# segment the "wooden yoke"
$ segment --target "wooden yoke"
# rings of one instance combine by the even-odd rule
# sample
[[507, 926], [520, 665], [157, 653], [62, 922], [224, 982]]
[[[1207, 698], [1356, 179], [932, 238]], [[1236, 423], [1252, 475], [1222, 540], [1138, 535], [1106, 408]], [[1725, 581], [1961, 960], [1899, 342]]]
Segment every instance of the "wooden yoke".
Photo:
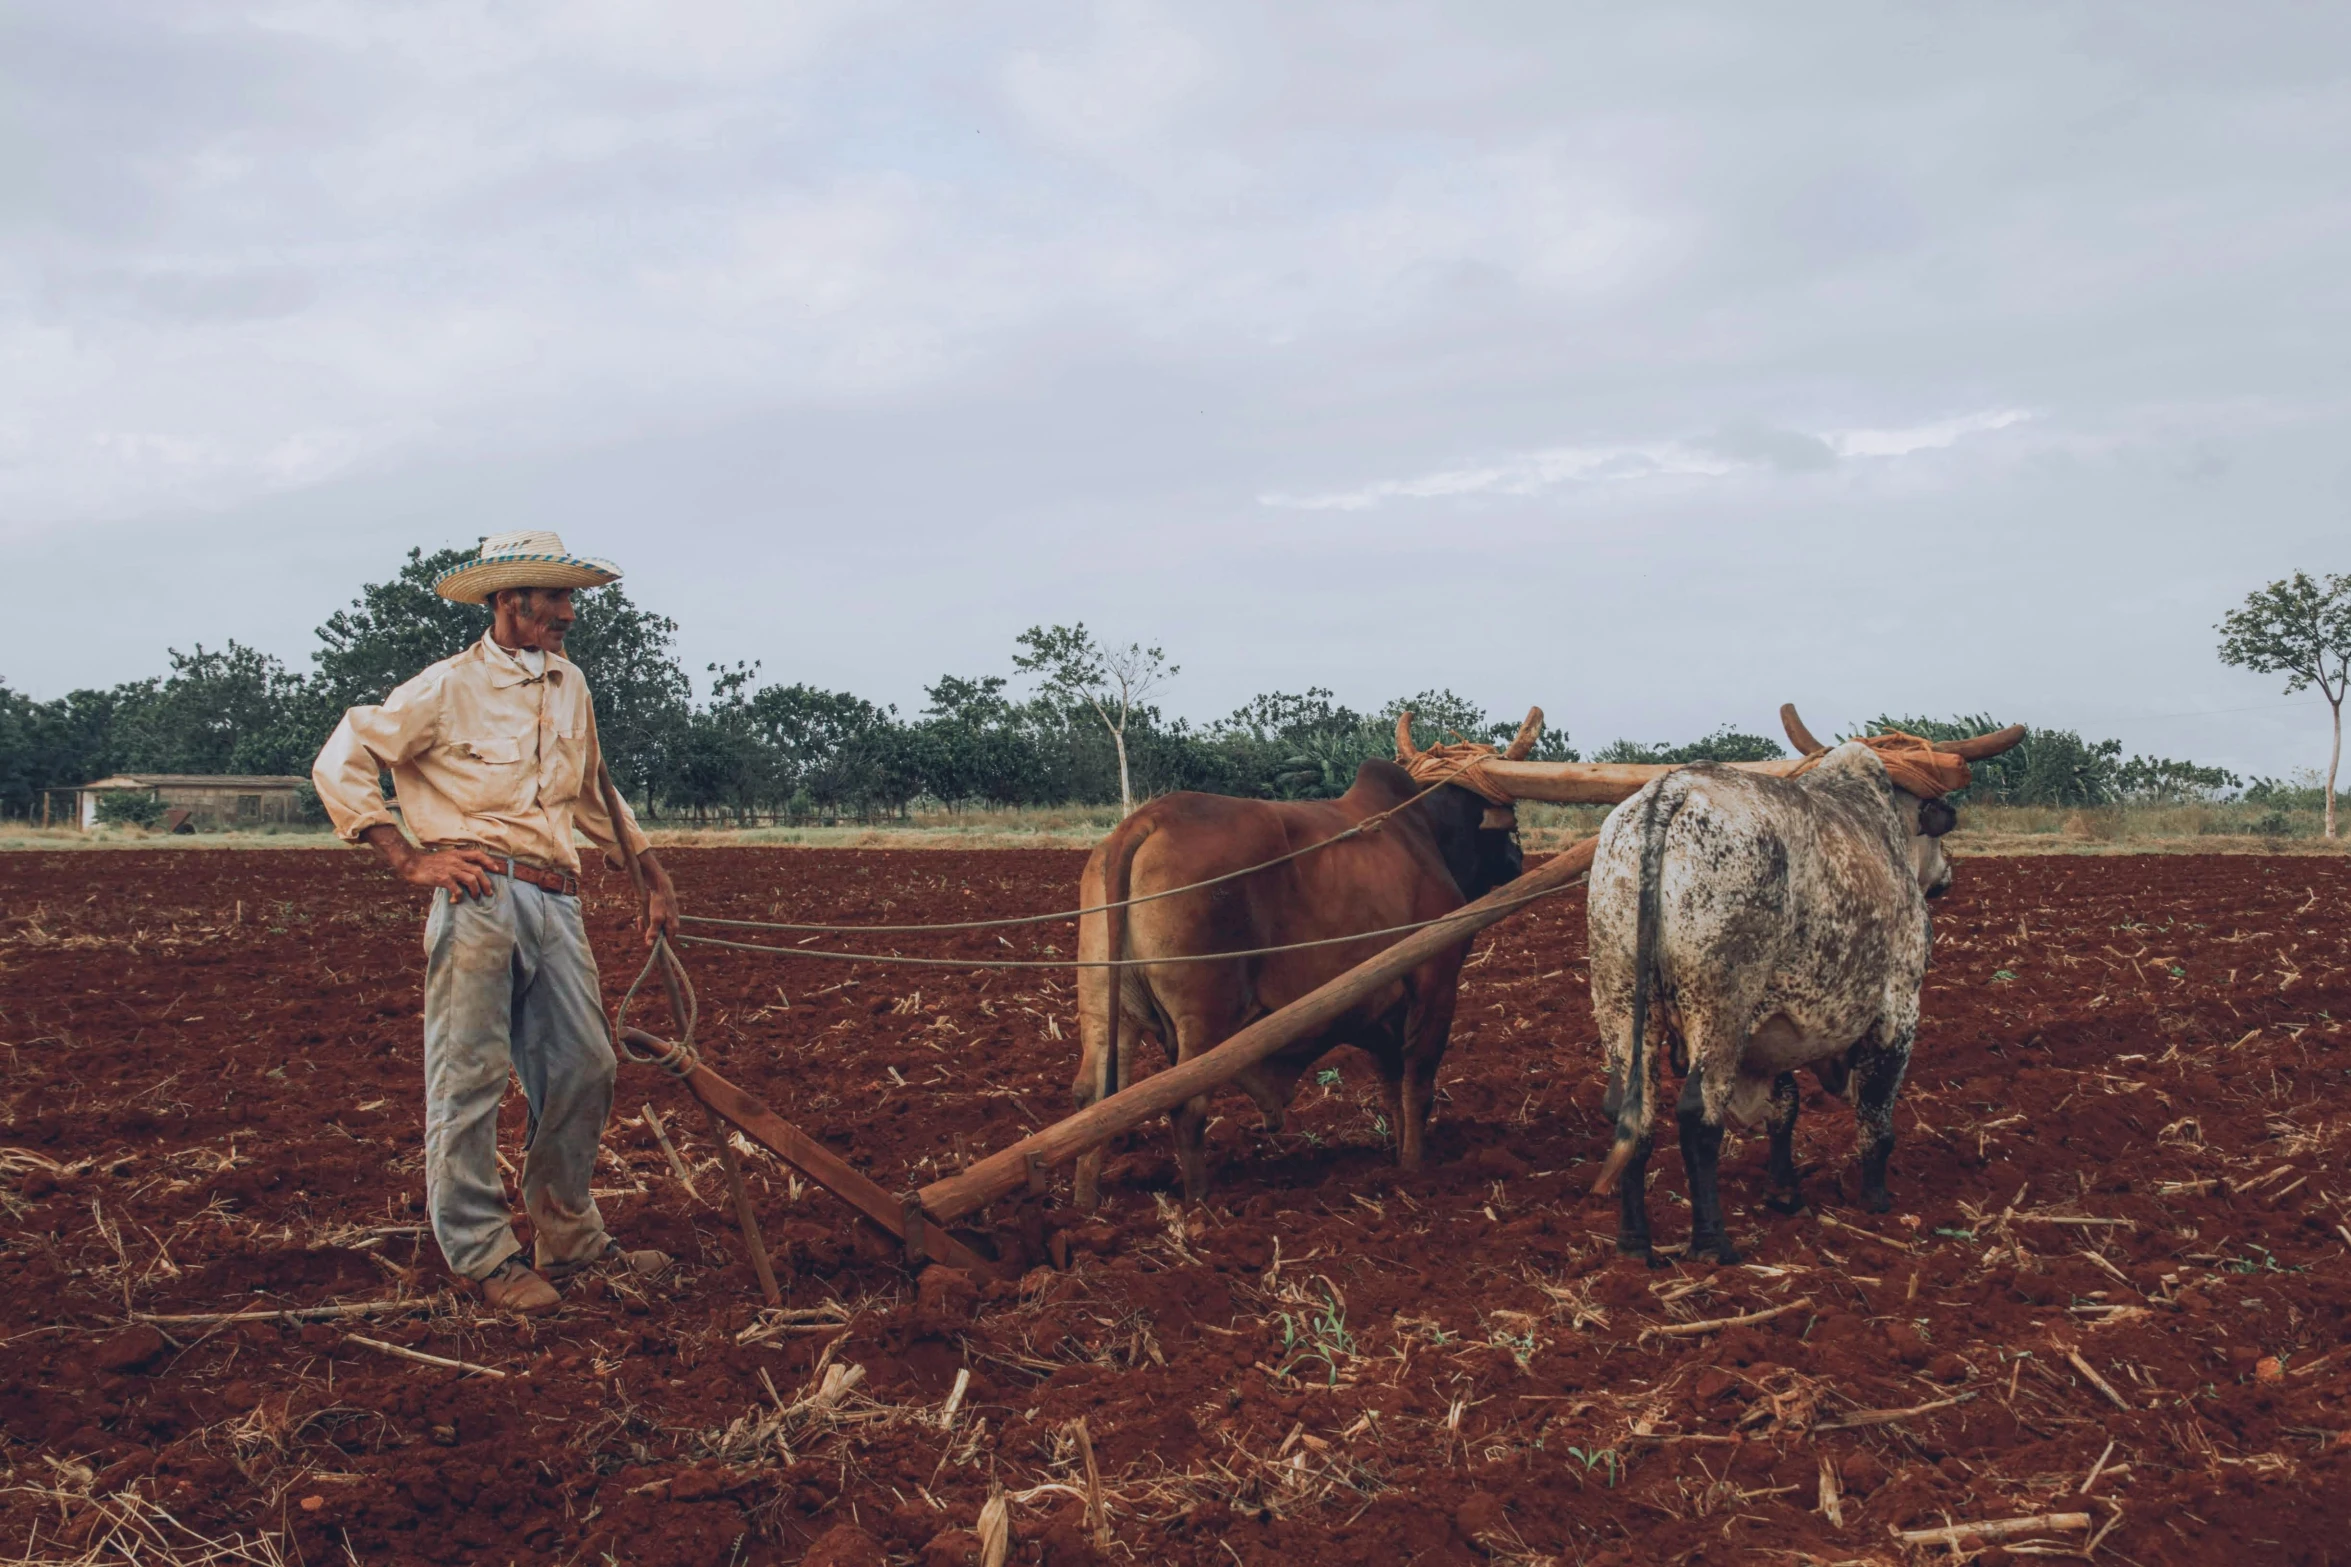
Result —
[[[1628, 799], [1654, 779], [1683, 769], [1681, 764], [1624, 764], [1515, 761], [1499, 758], [1482, 763], [1483, 775], [1519, 801], [1570, 804], [1616, 804]], [[1768, 761], [1723, 764], [1735, 770], [1784, 777], [1798, 772], [1806, 758], [1793, 757]]]
[[938, 1223], [950, 1223], [1028, 1184], [1032, 1162], [1056, 1166], [1210, 1089], [1338, 1018], [1374, 992], [1441, 952], [1519, 909], [1529, 898], [1568, 885], [1590, 870], [1597, 839], [1576, 843], [1535, 870], [1457, 910], [1454, 915], [1411, 934], [1315, 990], [1261, 1018], [1203, 1054], [1151, 1076], [918, 1192], [920, 1207]]

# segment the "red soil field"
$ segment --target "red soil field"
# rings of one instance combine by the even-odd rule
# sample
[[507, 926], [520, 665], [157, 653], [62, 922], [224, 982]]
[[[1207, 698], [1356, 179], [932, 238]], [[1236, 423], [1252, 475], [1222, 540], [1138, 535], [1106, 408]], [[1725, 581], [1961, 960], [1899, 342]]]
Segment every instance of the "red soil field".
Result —
[[[1425, 1174], [1394, 1171], [1368, 1063], [1343, 1051], [1306, 1083], [1287, 1132], [1267, 1136], [1238, 1094], [1218, 1099], [1212, 1198], [1185, 1208], [1160, 1128], [1120, 1145], [1098, 1218], [1051, 1209], [1070, 1263], [1005, 1283], [909, 1274], [893, 1250], [762, 1154], [745, 1160], [792, 1310], [764, 1314], [728, 1212], [682, 1192], [636, 1107], [659, 1105], [706, 1199], [724, 1199], [708, 1123], [670, 1079], [626, 1065], [600, 1192], [615, 1233], [680, 1259], [647, 1285], [576, 1284], [556, 1318], [500, 1319], [451, 1289], [420, 1223], [420, 901], [361, 855], [313, 852], [17, 854], [0, 861], [0, 1432], [0, 1536], [37, 1562], [140, 1539], [152, 1561], [231, 1541], [253, 1562], [957, 1563], [978, 1560], [977, 1516], [1000, 1488], [1018, 1562], [1892, 1562], [1927, 1553], [1892, 1532], [2040, 1514], [2088, 1514], [1984, 1549], [1985, 1561], [2061, 1547], [2137, 1564], [2350, 1560], [2351, 1217], [2348, 866], [2329, 857], [1969, 859], [1945, 901], [1885, 1216], [1857, 1210], [1851, 1111], [1812, 1090], [1798, 1136], [1815, 1210], [1766, 1212], [1761, 1132], [1725, 1146], [1725, 1187], [1746, 1266], [1645, 1268], [1613, 1252], [1613, 1205], [1584, 1195], [1606, 1141], [1585, 995], [1580, 891], [1496, 926], [1472, 954]], [[711, 1063], [898, 1191], [1060, 1116], [1076, 1061], [1068, 975], [859, 967], [692, 948]], [[1069, 907], [1081, 858], [1073, 852], [674, 851], [694, 911], [786, 920], [949, 920]], [[592, 876], [589, 911], [614, 999], [638, 963], [620, 878]], [[377, 1316], [210, 1327], [134, 1316], [389, 1302]], [[898, 948], [1002, 956], [1067, 954], [1069, 927], [1047, 927]], [[1659, 1240], [1687, 1235], [1677, 1155], [1655, 1160]], [[498, 1380], [398, 1359], [350, 1335], [509, 1373]], [[1106, 1513], [1096, 1545], [1086, 1446]], [[1673, 1329], [1778, 1309], [1743, 1327]]]

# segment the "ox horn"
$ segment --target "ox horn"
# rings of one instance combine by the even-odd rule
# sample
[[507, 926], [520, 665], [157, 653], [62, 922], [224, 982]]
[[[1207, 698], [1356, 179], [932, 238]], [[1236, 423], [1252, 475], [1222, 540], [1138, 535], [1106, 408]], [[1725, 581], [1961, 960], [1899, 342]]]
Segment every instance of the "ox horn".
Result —
[[1789, 739], [1800, 755], [1809, 756], [1821, 753], [1829, 748], [1812, 734], [1804, 724], [1792, 703], [1784, 703], [1779, 710], [1784, 729]]
[[1517, 733], [1502, 754], [1505, 760], [1516, 761], [1524, 760], [1532, 751], [1544, 728], [1544, 716], [1540, 707], [1531, 707]]
[[1410, 762], [1422, 754], [1413, 742], [1411, 731], [1414, 714], [1408, 711], [1399, 714], [1396, 725], [1396, 748], [1399, 761]]
[[2022, 725], [2010, 725], [1995, 731], [1962, 740], [1932, 742], [1934, 751], [1971, 762], [1987, 759], [2012, 749], [2027, 737], [2027, 728]]

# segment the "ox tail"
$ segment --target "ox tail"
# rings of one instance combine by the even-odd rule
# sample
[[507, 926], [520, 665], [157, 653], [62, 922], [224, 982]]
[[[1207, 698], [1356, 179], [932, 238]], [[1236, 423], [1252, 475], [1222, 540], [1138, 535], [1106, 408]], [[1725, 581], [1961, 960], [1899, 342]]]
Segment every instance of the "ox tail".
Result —
[[[1094, 1063], [1092, 1088], [1094, 1104], [1109, 1097], [1120, 1089], [1125, 944], [1127, 933], [1127, 903], [1131, 893], [1133, 860], [1152, 830], [1150, 819], [1129, 818], [1118, 827], [1105, 845], [1103, 859], [1106, 1002], [1101, 1058]], [[1100, 1204], [1100, 1179], [1107, 1147], [1097, 1144], [1078, 1155], [1073, 1181], [1073, 1200], [1080, 1211], [1093, 1212]]]
[[1104, 1034], [1104, 1059], [1096, 1065], [1096, 1102], [1118, 1091], [1121, 1085], [1121, 1041], [1123, 1013], [1124, 960], [1134, 858], [1153, 831], [1149, 817], [1139, 823], [1129, 818], [1105, 853], [1104, 866], [1105, 942], [1107, 1011]]
[[1667, 833], [1686, 796], [1661, 784], [1644, 803], [1640, 822], [1638, 893], [1626, 1077], [1618, 1100], [1614, 1143], [1592, 1190], [1597, 1194], [1613, 1193], [1638, 1144], [1651, 1132], [1647, 1038], [1650, 1002], [1657, 979], [1657, 953], [1661, 898], [1660, 881]]

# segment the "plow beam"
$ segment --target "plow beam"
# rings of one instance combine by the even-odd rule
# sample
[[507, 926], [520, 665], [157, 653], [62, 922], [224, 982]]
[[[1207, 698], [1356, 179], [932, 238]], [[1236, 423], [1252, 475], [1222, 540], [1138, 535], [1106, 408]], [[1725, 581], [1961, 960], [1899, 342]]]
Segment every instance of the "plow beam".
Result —
[[[803, 1131], [775, 1114], [764, 1102], [736, 1086], [696, 1059], [682, 1077], [690, 1091], [712, 1112], [820, 1186], [849, 1204], [859, 1215], [906, 1246], [912, 1262], [934, 1261], [993, 1277], [1004, 1275], [1005, 1269], [965, 1245], [943, 1227], [947, 1221], [926, 1213], [913, 1194], [894, 1196]], [[669, 1056], [673, 1047], [643, 1030], [627, 1027], [622, 1034], [631, 1043], [658, 1056]]]
[[[1480, 763], [1479, 772], [1519, 801], [1568, 804], [1616, 804], [1630, 798], [1655, 778], [1683, 769], [1677, 764], [1624, 764], [1539, 762], [1492, 759]], [[1773, 776], [1788, 776], [1804, 765], [1805, 758], [1793, 757], [1780, 760], [1724, 764], [1737, 770]]]
[[1029, 1184], [1031, 1165], [1058, 1165], [1230, 1079], [1235, 1074], [1333, 1022], [1368, 996], [1432, 957], [1513, 912], [1529, 897], [1569, 884], [1589, 871], [1597, 840], [1585, 840], [1556, 855], [1539, 868], [1461, 908], [1453, 916], [1410, 935], [1302, 997], [1257, 1020], [1209, 1051], [1145, 1079], [918, 1192], [922, 1210], [947, 1224]]

